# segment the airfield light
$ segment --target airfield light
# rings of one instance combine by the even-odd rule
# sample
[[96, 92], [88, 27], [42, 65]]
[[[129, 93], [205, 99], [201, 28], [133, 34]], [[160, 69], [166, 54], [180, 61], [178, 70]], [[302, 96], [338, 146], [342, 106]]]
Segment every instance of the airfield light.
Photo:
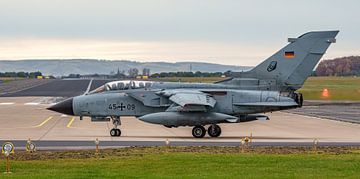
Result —
[[315, 138], [313, 141], [313, 148], [315, 152], [317, 151], [318, 139]]
[[14, 145], [10, 142], [5, 142], [2, 147], [2, 153], [5, 155], [6, 159], [6, 171], [3, 173], [11, 173], [10, 170], [10, 154], [13, 154], [14, 152]]
[[97, 137], [95, 141], [96, 149], [96, 154], [100, 153], [99, 152], [99, 143], [100, 143]]
[[26, 145], [26, 151], [30, 153], [35, 152], [36, 151], [36, 147], [35, 143], [32, 142], [30, 138], [29, 138]]
[[246, 136], [244, 139], [245, 144], [247, 145], [248, 144], [250, 140], [249, 137]]
[[251, 145], [252, 143], [252, 132], [250, 135], [250, 141], [249, 141]]
[[3, 173], [11, 173], [10, 170], [10, 164], [9, 160], [10, 152], [9, 151], [5, 151], [5, 153], [4, 153], [6, 157], [6, 171]]
[[167, 138], [165, 142], [165, 143], [168, 148], [170, 143], [170, 142]]
[[244, 138], [242, 138], [241, 143], [241, 152], [244, 153], [244, 149], [245, 143], [246, 143]]

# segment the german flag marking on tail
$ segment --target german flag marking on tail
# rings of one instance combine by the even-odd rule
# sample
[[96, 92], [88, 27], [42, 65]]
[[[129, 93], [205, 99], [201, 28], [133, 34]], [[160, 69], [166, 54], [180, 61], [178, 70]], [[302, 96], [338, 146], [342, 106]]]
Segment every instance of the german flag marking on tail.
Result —
[[294, 51], [286, 51], [284, 55], [285, 58], [294, 58], [295, 56], [295, 55]]

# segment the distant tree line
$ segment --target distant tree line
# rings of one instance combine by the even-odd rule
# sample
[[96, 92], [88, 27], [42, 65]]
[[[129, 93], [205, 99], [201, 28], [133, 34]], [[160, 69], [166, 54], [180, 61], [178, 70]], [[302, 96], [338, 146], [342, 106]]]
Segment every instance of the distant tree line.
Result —
[[360, 56], [348, 56], [350, 57], [346, 57], [336, 58], [332, 60], [325, 60], [321, 61], [316, 69], [316, 75], [319, 76], [360, 76]]
[[93, 78], [110, 79], [115, 79], [113, 78], [121, 79], [126, 78], [126, 75], [125, 75], [121, 73], [113, 74], [115, 73], [107, 74], [100, 74], [94, 73], [96, 74], [89, 74], [85, 75], [77, 74], [70, 74], [66, 76], [62, 76], [61, 78]]
[[196, 72], [167, 72], [155, 73], [151, 75], [151, 78], [155, 78], [170, 77], [221, 77], [222, 75], [229, 76], [231, 75], [231, 71], [223, 72], [225, 73], [219, 72], [213, 72], [215, 73], [207, 72], [202, 72], [198, 71]]
[[[64, 78], [80, 78], [83, 76], [79, 74], [69, 74], [68, 76], [64, 76]], [[99, 75], [95, 74], [90, 77], [93, 77], [97, 76]]]
[[40, 71], [34, 72], [26, 72], [20, 71], [22, 72], [0, 72], [0, 77], [13, 77], [28, 78], [36, 78], [38, 76], [42, 76], [42, 73]]
[[62, 78], [97, 78], [112, 79], [116, 78], [117, 79], [132, 78], [136, 78], [139, 76], [150, 76], [150, 69], [148, 68], [144, 68], [142, 69], [142, 73], [140, 73], [141, 71], [136, 68], [130, 68], [127, 70], [127, 74], [125, 74], [125, 70], [121, 70], [118, 68], [116, 73], [113, 71], [110, 72], [110, 74], [89, 74], [85, 75], [75, 74], [70, 74], [66, 76], [62, 76]]
[[[147, 70], [143, 70], [142, 76], [149, 76], [150, 78], [154, 78], [175, 77], [221, 77], [224, 75], [228, 77], [231, 76], [232, 71], [222, 72], [213, 72], [215, 73], [207, 72], [199, 72], [201, 71], [193, 72], [167, 72], [155, 73], [150, 75], [149, 70], [145, 69]], [[100, 78], [109, 79], [116, 78], [120, 79], [129, 78], [135, 78], [139, 75], [141, 75], [137, 72], [139, 72], [136, 68], [132, 68], [128, 70], [129, 74], [127, 75], [126, 75], [122, 73], [118, 73], [114, 74], [114, 73], [108, 75], [104, 74], [103, 75], [97, 74], [82, 75], [78, 74], [70, 74], [66, 76], [63, 76], [63, 78]]]

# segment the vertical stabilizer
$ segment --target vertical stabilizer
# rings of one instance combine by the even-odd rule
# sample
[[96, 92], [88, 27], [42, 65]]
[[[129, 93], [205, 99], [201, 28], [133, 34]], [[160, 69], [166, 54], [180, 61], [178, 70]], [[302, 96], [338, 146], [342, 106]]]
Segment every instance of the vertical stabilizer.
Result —
[[297, 38], [288, 38], [289, 44], [261, 63], [250, 71], [241, 73], [239, 77], [246, 78], [255, 78], [263, 81], [270, 80], [276, 80], [277, 90], [284, 91], [293, 91], [299, 89], [303, 84], [321, 58], [325, 53], [329, 46], [336, 41], [335, 38], [339, 31], [317, 31], [313, 32], [309, 32], [302, 35]]

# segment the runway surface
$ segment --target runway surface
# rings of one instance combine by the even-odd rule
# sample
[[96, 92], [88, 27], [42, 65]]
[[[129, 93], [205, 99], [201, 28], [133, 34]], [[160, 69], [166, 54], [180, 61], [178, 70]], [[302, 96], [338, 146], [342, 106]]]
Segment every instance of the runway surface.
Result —
[[304, 106], [300, 108], [289, 110], [289, 112], [297, 114], [304, 114], [309, 116], [320, 117], [328, 119], [356, 123], [360, 123], [360, 103], [356, 102], [358, 103], [352, 102], [354, 103], [331, 103], [311, 104]]
[[[69, 79], [67, 80], [53, 80], [50, 82], [43, 84], [27, 89], [20, 91], [15, 92], [1, 95], [3, 97], [10, 97], [31, 96], [41, 96], [62, 97], [71, 97], [83, 94], [86, 90], [89, 84], [90, 80], [91, 79]], [[108, 80], [93, 80], [91, 86], [90, 90], [92, 90], [110, 81]]]
[[[220, 124], [223, 130], [221, 137], [217, 138], [206, 137], [202, 139], [194, 139], [191, 134], [192, 127], [167, 128], [159, 125], [145, 123], [133, 117], [123, 117], [121, 127], [122, 137], [110, 137], [109, 132], [112, 127], [112, 123], [106, 122], [91, 123], [89, 118], [80, 121], [78, 117], [68, 116], [46, 110], [47, 107], [62, 99], [84, 93], [89, 84], [90, 80], [85, 79], [81, 80], [55, 80], [51, 82], [13, 93], [0, 97], [0, 142], [7, 141], [14, 141], [16, 146], [24, 147], [27, 139], [34, 140], [39, 148], [56, 149], [79, 149], [93, 147], [95, 138], [100, 139], [102, 147], [143, 146], [152, 146], [165, 145], [165, 141], [170, 141], [170, 145], [193, 146], [239, 146], [242, 138], [252, 136], [254, 146], [305, 146], [312, 145], [315, 139], [320, 145], [335, 146], [360, 146], [360, 124], [324, 119], [322, 115], [306, 116], [300, 114], [313, 114], [317, 112], [328, 116], [334, 116], [338, 120], [346, 120], [348, 116], [358, 119], [358, 110], [357, 106], [350, 109], [346, 106], [339, 108], [331, 106], [326, 108], [307, 106], [292, 113], [284, 112], [276, 112], [267, 114], [271, 120], [267, 121], [255, 121], [232, 124]], [[91, 90], [107, 82], [107, 80], [93, 80]]]
[[102, 147], [141, 146], [150, 146], [165, 145], [166, 140], [170, 141], [170, 145], [193, 146], [198, 146], [202, 145], [211, 146], [238, 146], [242, 138], [252, 136], [253, 145], [266, 146], [303, 146], [312, 145], [315, 139], [322, 145], [337, 146], [358, 146], [360, 143], [360, 125], [358, 124], [337, 121], [282, 112], [269, 113], [270, 121], [255, 121], [232, 124], [220, 124], [223, 132], [220, 138], [214, 138], [206, 137], [202, 139], [194, 139], [191, 134], [192, 127], [167, 128], [163, 126], [145, 123], [133, 117], [123, 117], [121, 127], [122, 133], [122, 137], [110, 137], [109, 132], [113, 125], [108, 122], [102, 122], [92, 123], [88, 117], [81, 121], [76, 117], [62, 115], [45, 109], [55, 99], [52, 97], [2, 97], [0, 103], [0, 141], [14, 141], [18, 147], [25, 146], [25, 141], [30, 138], [41, 148], [54, 149], [79, 149], [92, 147], [96, 138], [100, 139]]

